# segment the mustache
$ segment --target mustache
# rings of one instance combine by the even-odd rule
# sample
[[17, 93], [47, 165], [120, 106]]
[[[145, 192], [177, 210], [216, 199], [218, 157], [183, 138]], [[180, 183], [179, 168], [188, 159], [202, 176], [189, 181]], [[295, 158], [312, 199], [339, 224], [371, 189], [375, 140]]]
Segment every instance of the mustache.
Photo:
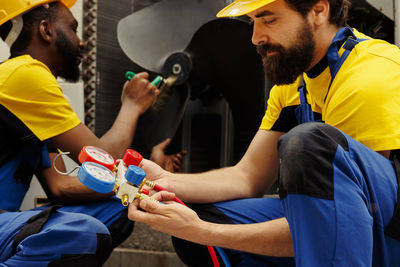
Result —
[[256, 47], [257, 53], [264, 57], [268, 51], [271, 52], [283, 52], [284, 50], [284, 48], [280, 45], [276, 45], [265, 43], [267, 44], [257, 45]]

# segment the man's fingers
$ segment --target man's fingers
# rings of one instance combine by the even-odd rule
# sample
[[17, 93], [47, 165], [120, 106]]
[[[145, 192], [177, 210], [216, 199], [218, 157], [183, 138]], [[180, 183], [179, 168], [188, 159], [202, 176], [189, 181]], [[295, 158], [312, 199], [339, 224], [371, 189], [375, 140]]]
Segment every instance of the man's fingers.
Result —
[[167, 191], [161, 191], [159, 192], [158, 192], [152, 196], [152, 198], [158, 201], [165, 201], [172, 200], [175, 196], [175, 194], [171, 192]]
[[138, 79], [142, 78], [147, 79], [149, 78], [149, 74], [146, 72], [141, 72], [137, 74], [131, 79]]
[[150, 213], [161, 214], [162, 214], [162, 210], [161, 210], [164, 205], [162, 204], [156, 203], [155, 201], [144, 199], [139, 202], [139, 207], [146, 211]]
[[146, 220], [145, 212], [138, 210], [137, 204], [138, 206], [139, 202], [137, 201], [133, 201], [129, 206], [128, 218], [133, 221], [145, 222]]

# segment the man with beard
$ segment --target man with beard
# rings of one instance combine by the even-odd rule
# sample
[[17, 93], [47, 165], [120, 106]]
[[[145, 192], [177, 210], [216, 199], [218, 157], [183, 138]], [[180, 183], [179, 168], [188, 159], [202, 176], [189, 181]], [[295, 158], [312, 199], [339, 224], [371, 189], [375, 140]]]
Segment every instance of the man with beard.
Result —
[[[173, 241], [179, 257], [189, 266], [210, 266], [211, 262], [204, 244], [225, 248], [219, 254], [227, 267], [227, 258], [234, 266], [399, 266], [398, 256], [400, 252], [400, 212], [398, 179], [396, 175], [400, 170], [396, 152], [400, 147], [400, 52], [398, 48], [383, 41], [369, 38], [356, 30], [344, 26], [349, 5], [348, 0], [236, 0], [222, 11], [217, 16], [236, 16], [247, 15], [253, 24], [252, 40], [262, 57], [266, 74], [275, 85], [270, 92], [267, 109], [259, 130], [242, 159], [234, 166], [197, 174], [172, 174], [164, 171], [153, 163], [145, 161], [140, 165], [147, 173], [148, 178], [176, 193], [182, 200], [197, 204], [190, 208], [171, 202], [175, 194], [167, 192], [157, 193], [152, 197], [168, 205], [146, 200], [130, 204], [129, 215], [131, 219], [149, 224], [152, 228], [176, 236]], [[278, 178], [279, 199], [261, 197]]]
[[[55, 148], [70, 152], [73, 159], [77, 162], [78, 155], [83, 146], [90, 145], [99, 147], [109, 152], [116, 158], [120, 158], [131, 143], [139, 116], [151, 105], [159, 92], [157, 88], [149, 82], [147, 73], [140, 73], [124, 85], [121, 97], [121, 109], [111, 129], [99, 139], [80, 121], [63, 95], [55, 77], [62, 77], [70, 81], [77, 81], [79, 77], [79, 66], [84, 45], [76, 33], [78, 24], [69, 10], [77, 0], [42, 0], [18, 1], [0, 0], [0, 35], [10, 47], [11, 57], [0, 65], [0, 256], [0, 266], [101, 266], [108, 257], [112, 249], [130, 235], [133, 229], [133, 222], [127, 218], [127, 209], [112, 193], [104, 194], [97, 193], [85, 187], [77, 178], [58, 174], [51, 165], [57, 153]], [[45, 206], [22, 212], [17, 212], [27, 191], [33, 174], [37, 176], [51, 202], [58, 205]], [[56, 168], [66, 171], [61, 159]]]

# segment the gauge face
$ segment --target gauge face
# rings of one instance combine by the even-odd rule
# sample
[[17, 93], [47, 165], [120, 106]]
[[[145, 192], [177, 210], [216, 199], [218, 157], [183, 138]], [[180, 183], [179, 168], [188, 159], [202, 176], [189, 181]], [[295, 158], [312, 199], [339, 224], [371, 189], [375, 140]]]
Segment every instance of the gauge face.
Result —
[[112, 172], [107, 169], [95, 164], [90, 163], [92, 162], [87, 162], [84, 166], [87, 172], [94, 177], [102, 181], [110, 182], [114, 182], [115, 178]]
[[103, 150], [99, 148], [95, 147], [87, 146], [85, 149], [88, 155], [97, 161], [106, 164], [114, 164], [114, 160], [110, 154]]

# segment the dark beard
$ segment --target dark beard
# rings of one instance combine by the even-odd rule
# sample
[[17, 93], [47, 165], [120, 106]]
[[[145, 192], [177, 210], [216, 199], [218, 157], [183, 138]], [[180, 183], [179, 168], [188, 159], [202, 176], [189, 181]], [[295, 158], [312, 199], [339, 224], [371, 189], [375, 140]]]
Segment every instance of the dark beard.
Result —
[[[296, 38], [297, 38], [293, 45], [288, 48], [284, 48], [283, 46], [266, 44], [257, 46], [257, 51], [262, 57], [265, 74], [273, 84], [281, 85], [286, 84], [292, 84], [297, 78], [301, 74], [309, 67], [313, 58], [315, 46], [310, 24], [305, 21]], [[266, 56], [266, 51], [273, 51], [278, 53], [270, 56]]]
[[57, 30], [56, 46], [62, 57], [64, 64], [62, 71], [58, 75], [68, 81], [73, 82], [77, 82], [80, 77], [80, 73], [78, 56], [80, 55], [80, 49], [75, 47], [72, 43], [61, 31]]

